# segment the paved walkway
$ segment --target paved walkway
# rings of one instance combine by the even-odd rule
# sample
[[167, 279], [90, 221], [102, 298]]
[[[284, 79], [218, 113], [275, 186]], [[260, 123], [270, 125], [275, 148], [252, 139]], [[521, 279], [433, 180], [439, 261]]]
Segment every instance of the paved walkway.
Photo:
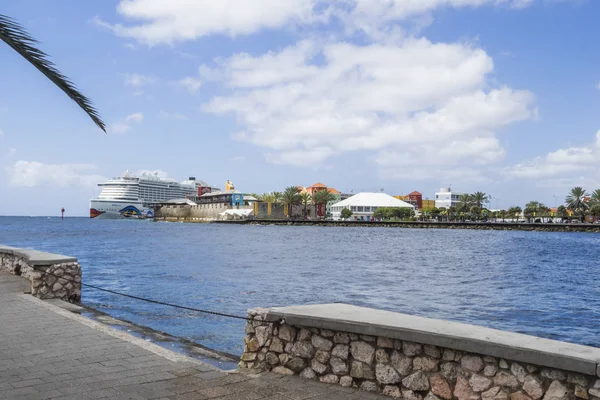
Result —
[[25, 279], [0, 273], [0, 399], [168, 399], [232, 399], [247, 400], [270, 399], [274, 400], [299, 399], [381, 399], [382, 397], [335, 385], [327, 385], [299, 378], [268, 373], [256, 374], [220, 371], [211, 366], [172, 352], [25, 294], [30, 285]]

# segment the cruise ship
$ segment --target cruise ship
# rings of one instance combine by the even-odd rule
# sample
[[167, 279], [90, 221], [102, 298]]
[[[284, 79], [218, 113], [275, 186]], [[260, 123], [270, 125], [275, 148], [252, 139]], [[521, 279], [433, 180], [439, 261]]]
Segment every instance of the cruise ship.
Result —
[[161, 178], [156, 175], [146, 174], [135, 176], [126, 171], [123, 175], [98, 184], [102, 190], [97, 199], [90, 200], [90, 218], [153, 218], [152, 205], [174, 199], [180, 199], [208, 192], [220, 191], [220, 189], [209, 185], [202, 181], [197, 181], [193, 176], [181, 183], [174, 180]]

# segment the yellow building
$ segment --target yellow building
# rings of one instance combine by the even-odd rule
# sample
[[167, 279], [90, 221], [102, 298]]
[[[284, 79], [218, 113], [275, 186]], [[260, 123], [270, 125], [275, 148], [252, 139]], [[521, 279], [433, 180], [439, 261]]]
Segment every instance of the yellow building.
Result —
[[422, 209], [425, 210], [429, 210], [435, 208], [435, 200], [422, 200]]

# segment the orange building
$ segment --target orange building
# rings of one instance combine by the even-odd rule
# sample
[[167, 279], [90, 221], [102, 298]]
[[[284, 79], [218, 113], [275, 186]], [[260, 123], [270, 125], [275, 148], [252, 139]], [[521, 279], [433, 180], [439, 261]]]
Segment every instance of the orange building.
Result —
[[414, 206], [418, 210], [422, 209], [423, 208], [423, 204], [422, 195], [419, 191], [414, 191], [405, 196], [394, 196], [395, 198], [406, 202]]

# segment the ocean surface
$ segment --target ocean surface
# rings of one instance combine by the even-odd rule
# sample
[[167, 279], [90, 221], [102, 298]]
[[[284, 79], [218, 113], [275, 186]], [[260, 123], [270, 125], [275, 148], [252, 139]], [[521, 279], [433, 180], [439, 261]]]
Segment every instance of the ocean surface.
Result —
[[[91, 220], [87, 218], [65, 218], [0, 217], [0, 243], [75, 256], [82, 266], [84, 283], [162, 301], [245, 316], [247, 308], [341, 302], [423, 316], [457, 321], [600, 347], [600, 235], [589, 233], [567, 233], [379, 228], [290, 227], [280, 226], [229, 226], [214, 224], [159, 223], [135, 220]], [[193, 341], [214, 349], [240, 355], [243, 348], [244, 322], [169, 308], [84, 288], [81, 299], [84, 303], [110, 315]]]

